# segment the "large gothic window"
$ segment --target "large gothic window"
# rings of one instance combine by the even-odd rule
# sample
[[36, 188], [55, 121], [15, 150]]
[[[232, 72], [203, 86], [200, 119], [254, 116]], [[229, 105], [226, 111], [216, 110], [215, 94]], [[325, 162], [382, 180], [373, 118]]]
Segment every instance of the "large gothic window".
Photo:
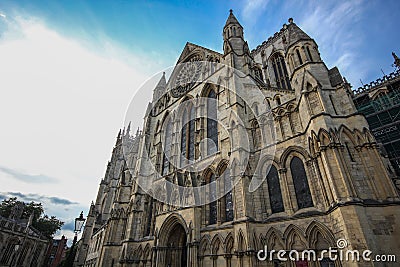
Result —
[[267, 180], [269, 196], [271, 208], [272, 213], [284, 212], [284, 207], [282, 197], [280, 185], [278, 172], [275, 166], [272, 165], [270, 170], [267, 176]]
[[216, 174], [212, 173], [209, 178], [209, 200], [215, 200], [209, 203], [209, 219], [208, 223], [211, 225], [212, 224], [216, 224], [217, 220], [217, 199], [216, 201], [217, 187], [215, 181], [215, 175]]
[[310, 191], [307, 177], [303, 163], [301, 159], [297, 157], [293, 157], [292, 161], [291, 159], [290, 167], [294, 185], [298, 207], [300, 209], [310, 207], [314, 206], [313, 205], [312, 197]]
[[169, 173], [170, 163], [171, 152], [172, 134], [172, 125], [171, 119], [167, 118], [164, 122], [165, 127], [164, 134], [164, 143], [162, 147], [162, 148], [164, 152], [163, 156], [162, 169], [162, 175], [165, 175]]
[[181, 163], [183, 164], [185, 160], [186, 159], [193, 160], [195, 155], [195, 109], [193, 105], [191, 105], [183, 111], [182, 124], [183, 124], [181, 132]]
[[230, 175], [230, 171], [229, 167], [227, 167], [223, 174], [224, 190], [224, 192], [227, 192], [224, 198], [224, 203], [225, 213], [224, 215], [226, 223], [228, 221], [233, 221], [234, 217], [234, 208], [232, 190], [233, 190], [232, 179]]
[[261, 130], [257, 121], [254, 121], [252, 125], [252, 132], [253, 142], [254, 150], [257, 150], [261, 148], [261, 143], [262, 139], [261, 134]]
[[145, 233], [145, 236], [149, 236], [151, 232], [152, 223], [153, 213], [153, 198], [150, 196], [148, 196], [148, 201], [146, 207], [147, 207], [146, 211], [148, 212], [147, 215], [147, 221]]
[[216, 95], [214, 91], [215, 90], [210, 90], [210, 91], [207, 96], [208, 97], [207, 104], [207, 139], [208, 137], [207, 146], [207, 151], [208, 155], [210, 155], [217, 152], [218, 150], [218, 133], [217, 112], [217, 104]]
[[282, 55], [278, 53], [276, 53], [272, 58], [272, 65], [277, 85], [280, 88], [291, 89], [289, 78], [286, 66], [285, 61]]

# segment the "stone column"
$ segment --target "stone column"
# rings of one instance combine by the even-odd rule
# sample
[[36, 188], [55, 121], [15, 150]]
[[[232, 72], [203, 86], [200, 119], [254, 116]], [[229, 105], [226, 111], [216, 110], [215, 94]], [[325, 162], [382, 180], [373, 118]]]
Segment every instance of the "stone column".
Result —
[[284, 203], [285, 211], [290, 215], [294, 213], [290, 192], [287, 177], [287, 170], [286, 168], [278, 169], [281, 180], [282, 181], [280, 185], [283, 192], [283, 199]]

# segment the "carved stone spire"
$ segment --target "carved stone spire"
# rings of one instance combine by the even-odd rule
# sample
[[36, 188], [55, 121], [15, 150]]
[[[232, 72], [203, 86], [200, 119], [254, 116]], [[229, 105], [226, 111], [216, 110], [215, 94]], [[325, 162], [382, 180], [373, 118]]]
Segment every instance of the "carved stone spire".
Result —
[[392, 51], [392, 55], [394, 59], [394, 63], [393, 65], [396, 69], [400, 69], [400, 60], [398, 56], [393, 52]]

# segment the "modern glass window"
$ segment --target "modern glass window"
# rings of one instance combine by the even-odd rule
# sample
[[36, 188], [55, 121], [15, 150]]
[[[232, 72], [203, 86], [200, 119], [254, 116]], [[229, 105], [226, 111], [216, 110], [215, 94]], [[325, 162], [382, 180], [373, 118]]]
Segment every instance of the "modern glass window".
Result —
[[294, 185], [298, 207], [300, 209], [310, 207], [314, 206], [313, 205], [313, 203], [311, 193], [309, 187], [307, 176], [305, 170], [304, 165], [301, 159], [297, 157], [293, 157], [291, 161], [290, 166], [292, 176]]

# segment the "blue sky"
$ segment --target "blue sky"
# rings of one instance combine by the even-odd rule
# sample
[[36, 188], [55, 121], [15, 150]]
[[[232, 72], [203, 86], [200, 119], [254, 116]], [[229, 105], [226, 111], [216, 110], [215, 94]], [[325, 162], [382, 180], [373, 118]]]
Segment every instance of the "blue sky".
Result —
[[1, 0], [0, 5], [0, 70], [1, 76], [0, 120], [4, 130], [0, 132], [0, 197], [17, 196], [27, 200], [36, 199], [48, 204], [48, 213], [56, 215], [65, 220], [68, 226], [61, 232], [72, 238], [71, 223], [81, 210], [87, 212], [90, 201], [95, 199], [99, 182], [103, 175], [119, 128], [123, 125], [124, 114], [136, 89], [151, 76], [174, 64], [187, 41], [222, 52], [222, 29], [231, 8], [243, 27], [251, 50], [279, 30], [290, 17], [318, 43], [322, 58], [329, 68], [336, 66], [355, 88], [360, 86], [360, 80], [367, 83], [381, 76], [381, 69], [386, 73], [393, 71], [391, 51], [400, 55], [397, 12], [400, 8], [400, 1], [369, 1], [363, 0], [341, 1], [259, 1], [47, 1]]

